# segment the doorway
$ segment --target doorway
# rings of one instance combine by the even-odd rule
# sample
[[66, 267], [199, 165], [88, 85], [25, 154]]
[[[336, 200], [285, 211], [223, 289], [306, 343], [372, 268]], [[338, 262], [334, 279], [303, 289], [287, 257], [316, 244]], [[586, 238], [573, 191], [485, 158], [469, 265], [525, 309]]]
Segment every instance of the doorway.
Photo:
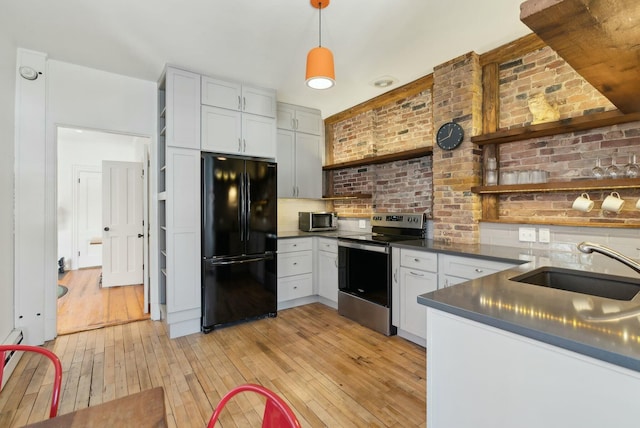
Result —
[[[64, 334], [149, 318], [148, 301], [148, 262], [144, 259], [148, 253], [148, 203], [147, 199], [148, 173], [146, 166], [150, 147], [150, 138], [100, 131], [68, 127], [57, 127], [57, 197], [58, 269], [57, 334]], [[121, 208], [123, 201], [140, 211], [137, 222], [142, 222], [134, 235], [137, 242], [130, 246], [135, 251], [118, 258], [119, 246], [108, 245], [113, 242], [104, 221], [116, 210]], [[113, 260], [118, 260], [123, 269], [128, 270], [134, 267], [143, 273], [137, 276], [140, 280], [119, 282], [117, 275], [108, 288], [103, 286], [103, 267], [107, 266], [110, 274], [115, 269]], [[104, 165], [129, 164], [128, 176], [139, 175], [134, 179], [122, 180], [119, 176], [107, 173], [104, 180]], [[125, 186], [140, 186], [134, 189]], [[105, 217], [104, 209], [109, 209]], [[126, 212], [123, 217], [130, 217]]]

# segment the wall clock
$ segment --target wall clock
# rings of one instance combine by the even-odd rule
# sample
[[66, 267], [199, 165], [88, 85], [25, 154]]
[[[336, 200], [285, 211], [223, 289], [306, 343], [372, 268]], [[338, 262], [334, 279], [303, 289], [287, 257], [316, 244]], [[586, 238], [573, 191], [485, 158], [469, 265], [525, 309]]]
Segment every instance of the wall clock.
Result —
[[464, 137], [464, 131], [462, 127], [458, 124], [454, 122], [449, 122], [442, 125], [439, 129], [436, 136], [436, 141], [439, 147], [445, 150], [452, 150], [456, 148], [461, 144]]

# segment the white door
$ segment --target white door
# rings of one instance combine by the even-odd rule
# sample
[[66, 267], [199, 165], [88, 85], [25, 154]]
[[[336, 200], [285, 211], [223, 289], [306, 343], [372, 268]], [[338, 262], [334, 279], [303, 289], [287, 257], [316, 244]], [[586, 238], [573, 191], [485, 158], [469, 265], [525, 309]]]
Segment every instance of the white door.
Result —
[[149, 193], [149, 146], [145, 145], [143, 149], [143, 222], [143, 231], [144, 237], [142, 238], [143, 242], [143, 280], [144, 288], [143, 309], [144, 313], [148, 313], [150, 305], [149, 289], [150, 285], [149, 272], [150, 260], [149, 237], [149, 201], [148, 197]]
[[77, 262], [75, 265], [79, 269], [88, 267], [101, 266], [102, 262], [102, 175], [99, 168], [83, 167], [77, 170], [76, 191], [76, 236]]
[[143, 167], [141, 162], [126, 162], [102, 161], [103, 207], [103, 254], [102, 285], [106, 287], [124, 285], [143, 284]]

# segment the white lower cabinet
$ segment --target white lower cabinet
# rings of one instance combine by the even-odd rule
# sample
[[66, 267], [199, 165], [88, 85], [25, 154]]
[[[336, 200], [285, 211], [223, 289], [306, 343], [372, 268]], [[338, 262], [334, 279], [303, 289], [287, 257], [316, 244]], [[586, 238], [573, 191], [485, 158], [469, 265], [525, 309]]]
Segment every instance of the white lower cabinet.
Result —
[[438, 263], [439, 281], [439, 288], [443, 288], [457, 284], [465, 281], [482, 277], [514, 267], [516, 264], [476, 258], [451, 255], [447, 254], [440, 254]]
[[320, 297], [329, 300], [324, 302], [337, 309], [338, 291], [338, 247], [336, 239], [322, 238], [317, 238], [317, 292]]
[[398, 277], [399, 283], [398, 295], [399, 303], [398, 308], [399, 312], [398, 321], [398, 335], [406, 338], [424, 346], [426, 342], [426, 312], [425, 307], [417, 303], [417, 296], [436, 290], [438, 283], [438, 253], [400, 249]]
[[565, 427], [597, 428], [604, 427], [629, 428], [638, 426], [637, 400], [640, 389], [640, 373], [590, 357], [434, 309], [427, 308], [429, 323], [427, 370], [427, 427], [516, 427], [520, 428]]
[[398, 328], [398, 335], [423, 346], [426, 345], [427, 320], [426, 313], [426, 307], [417, 303], [417, 296], [426, 293], [508, 269], [514, 267], [516, 263], [501, 262], [473, 257], [459, 256], [426, 251], [392, 248], [392, 267], [393, 271], [392, 286], [392, 324]]
[[278, 309], [282, 309], [296, 305], [292, 304], [283, 304], [283, 303], [313, 295], [313, 252], [312, 237], [300, 238], [282, 239], [278, 240], [278, 254], [277, 265], [278, 287]]

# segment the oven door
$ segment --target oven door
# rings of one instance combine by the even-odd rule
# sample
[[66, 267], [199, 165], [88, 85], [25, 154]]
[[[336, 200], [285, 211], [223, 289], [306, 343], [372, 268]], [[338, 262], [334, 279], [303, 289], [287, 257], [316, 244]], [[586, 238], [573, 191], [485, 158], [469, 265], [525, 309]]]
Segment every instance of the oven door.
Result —
[[367, 244], [349, 241], [339, 240], [338, 247], [339, 291], [352, 295], [384, 307], [390, 308], [391, 299], [390, 274], [391, 270], [390, 263], [389, 247], [385, 245]]

